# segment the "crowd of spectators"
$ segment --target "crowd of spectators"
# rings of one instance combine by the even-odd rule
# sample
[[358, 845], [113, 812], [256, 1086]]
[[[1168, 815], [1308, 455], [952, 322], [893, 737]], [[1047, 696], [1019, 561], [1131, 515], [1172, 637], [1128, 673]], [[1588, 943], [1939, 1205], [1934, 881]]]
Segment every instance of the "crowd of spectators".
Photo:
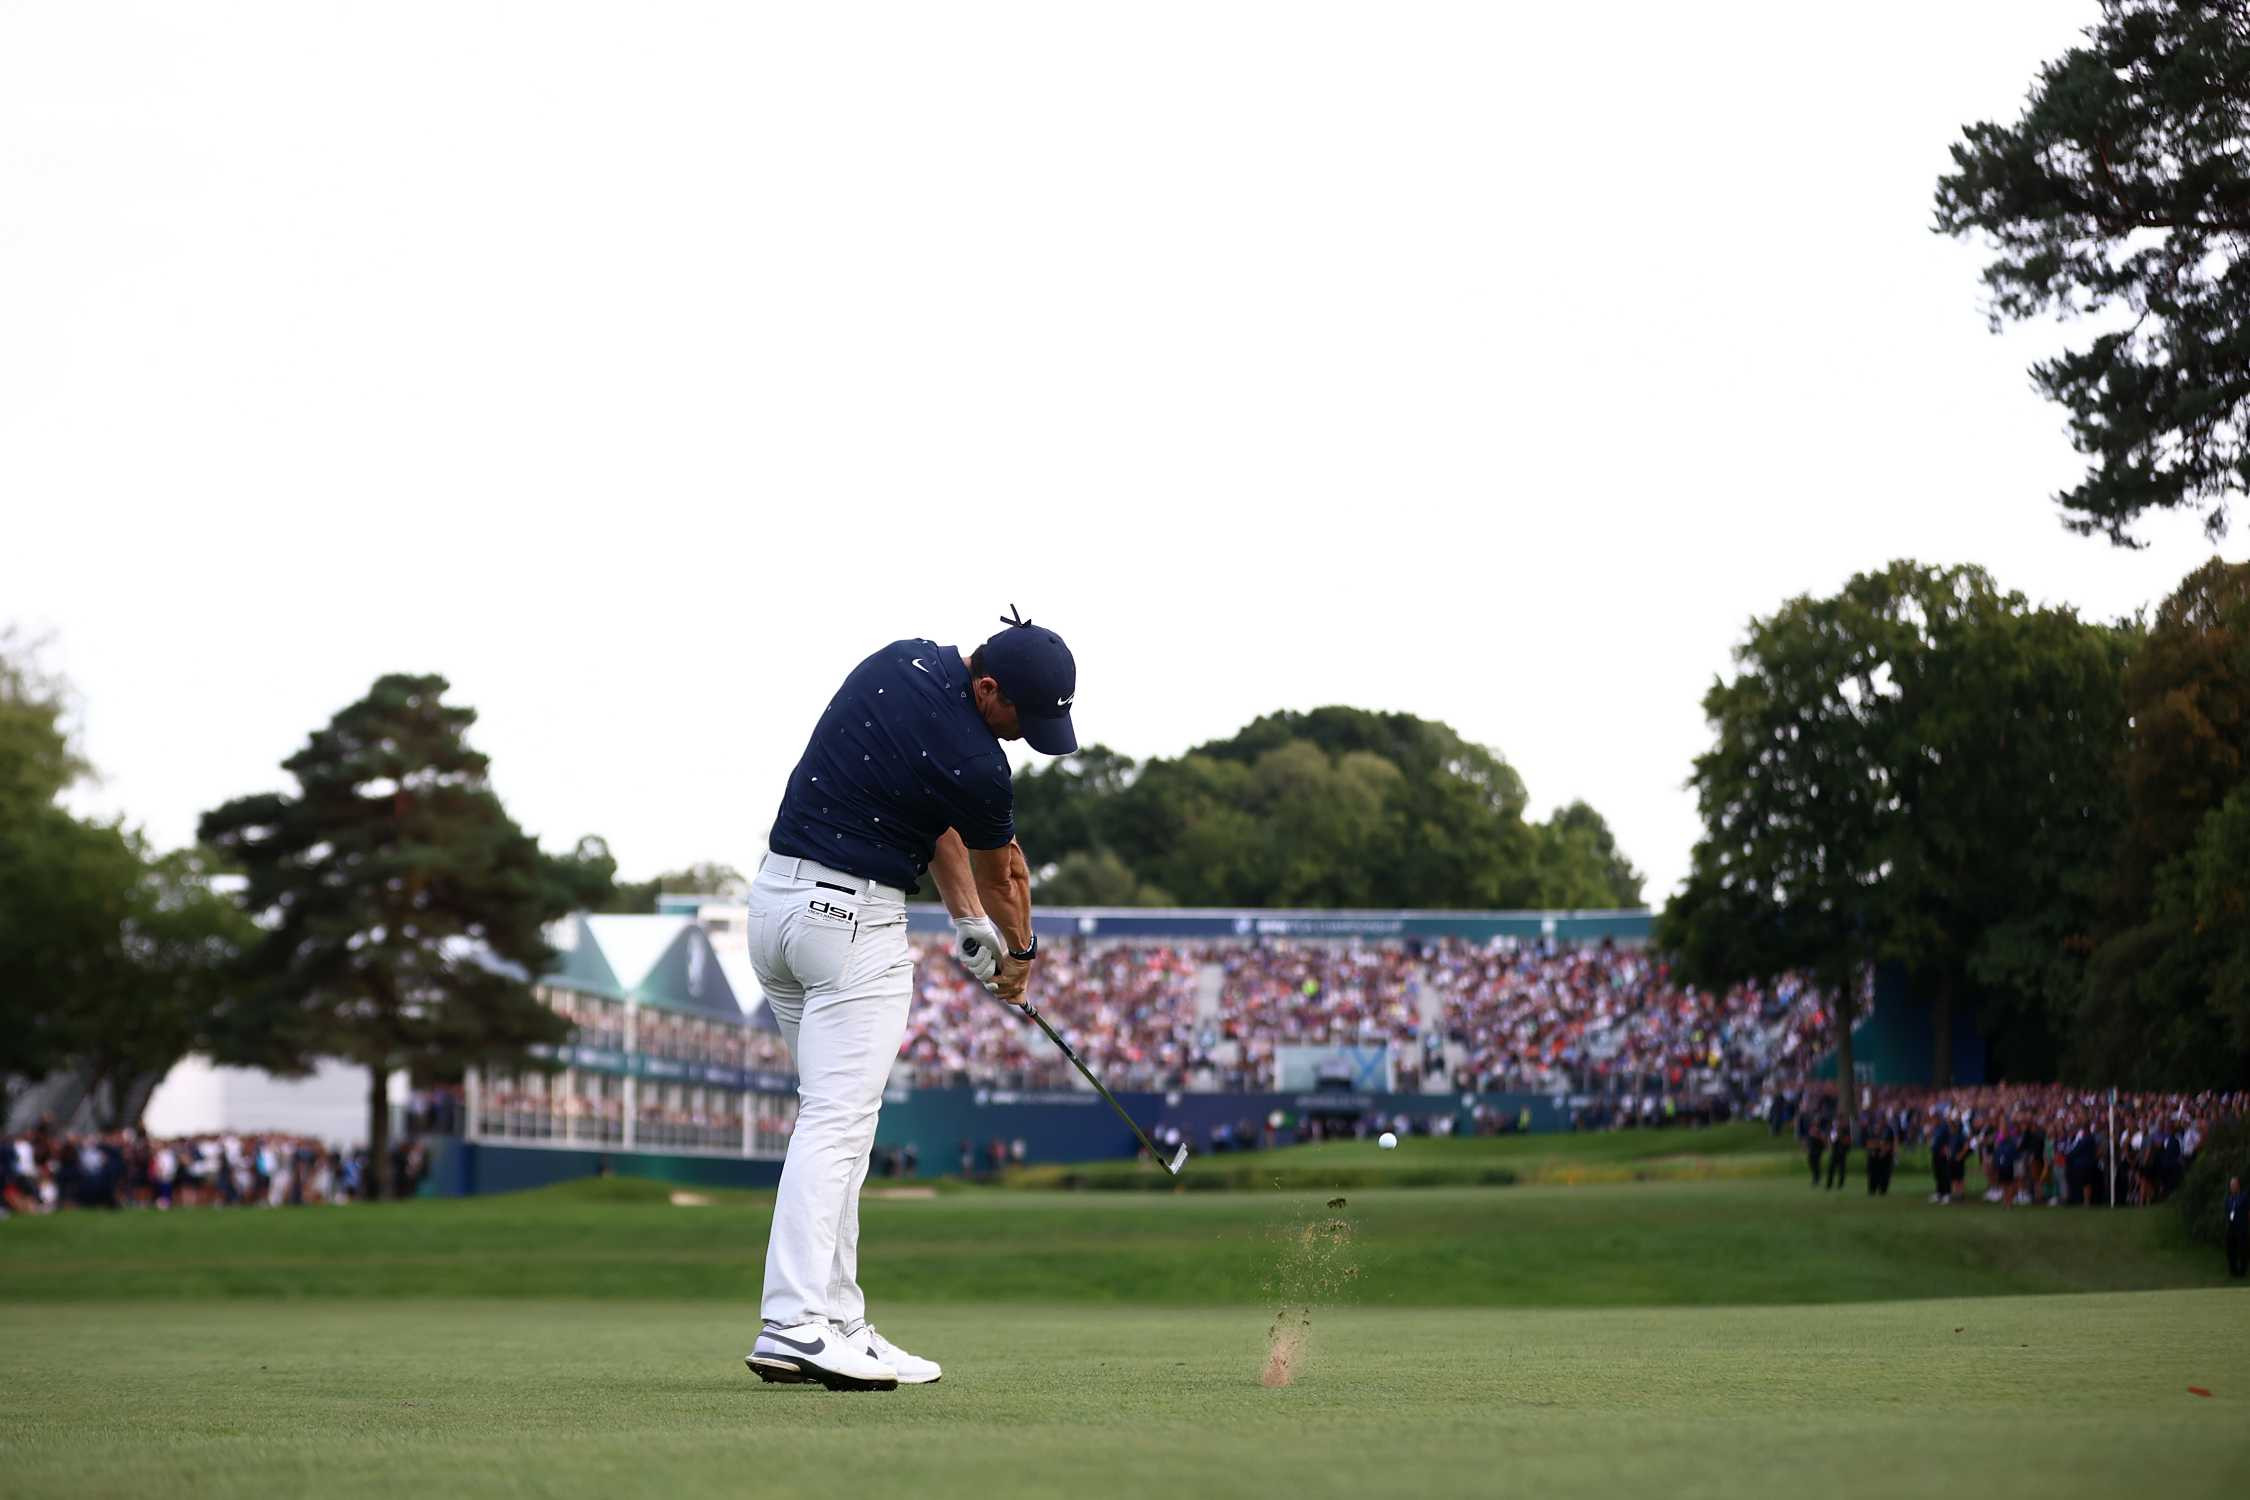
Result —
[[[366, 1150], [333, 1147], [313, 1138], [279, 1134], [219, 1134], [157, 1139], [138, 1129], [81, 1134], [60, 1133], [43, 1124], [17, 1136], [0, 1138], [0, 1214], [36, 1214], [85, 1209], [287, 1206], [346, 1203], [366, 1196], [371, 1163]], [[398, 1142], [391, 1150], [392, 1177], [402, 1195], [412, 1195], [427, 1173], [427, 1155], [419, 1139]]]
[[1446, 1033], [1467, 1052], [1458, 1081], [1466, 1088], [1493, 1092], [1606, 1093], [1611, 1080], [1661, 1080], [1664, 1096], [1741, 1095], [1775, 1072], [1803, 1066], [1824, 1045], [1818, 1040], [1828, 1023], [1827, 1002], [1809, 981], [1790, 975], [1771, 985], [1744, 985], [1717, 992], [1677, 983], [1663, 958], [1645, 949], [1446, 943], [1430, 954], [1428, 973], [1443, 999]]
[[1418, 1087], [1424, 1059], [1424, 1029], [1419, 1012], [1422, 963], [1431, 946], [1389, 942], [1278, 942], [1239, 943], [1216, 949], [1212, 956], [1220, 973], [1218, 1038], [1235, 1044], [1218, 1081], [1228, 1089], [1255, 1090], [1273, 1086], [1273, 1050], [1280, 1045], [1388, 1045], [1393, 1049], [1394, 1081], [1403, 1090]]
[[1778, 1090], [1764, 1101], [1762, 1112], [1775, 1134], [1792, 1125], [1806, 1155], [1814, 1187], [1842, 1187], [1854, 1149], [1875, 1169], [1864, 1173], [1869, 1192], [1888, 1192], [1887, 1165], [1902, 1147], [1927, 1147], [1931, 1204], [1981, 1201], [1999, 1206], [2151, 1206], [2176, 1191], [2213, 1126], [2250, 1113], [2250, 1091], [2119, 1094], [2113, 1110], [2107, 1092], [2056, 1085], [1996, 1085], [1948, 1090], [1865, 1088], [1856, 1126], [1844, 1125], [1832, 1086]]
[[[1205, 955], [1200, 949], [1179, 946], [1056, 939], [1043, 941], [1034, 1004], [1054, 1018], [1089, 1065], [1113, 1088], [1185, 1087], [1192, 1074], [1211, 1069], [1210, 1048], [1219, 1040], [1215, 1026], [1197, 1027], [1196, 997]], [[1021, 1015], [989, 996], [950, 956], [950, 941], [919, 937], [912, 942], [916, 965], [915, 998], [899, 1057], [917, 1086], [975, 1085], [1027, 1089], [1071, 1086], [1076, 1074]]]
[[[1112, 1087], [1256, 1091], [1275, 1087], [1275, 1048], [1292, 1045], [1387, 1046], [1393, 1089], [1606, 1094], [1625, 1082], [1638, 1100], [1644, 1083], [1707, 1114], [1712, 1096], [1747, 1100], [1767, 1078], [1817, 1056], [1829, 1012], [1816, 987], [1799, 978], [1714, 992], [1676, 983], [1663, 960], [1640, 949], [1451, 939], [1363, 941], [1259, 940], [1187, 945], [1051, 938], [1043, 943], [1035, 1000]], [[915, 939], [916, 1001], [900, 1056], [914, 1084], [1037, 1088], [1070, 1084], [1069, 1066], [1025, 1023], [991, 998], [951, 959], [946, 939]]]

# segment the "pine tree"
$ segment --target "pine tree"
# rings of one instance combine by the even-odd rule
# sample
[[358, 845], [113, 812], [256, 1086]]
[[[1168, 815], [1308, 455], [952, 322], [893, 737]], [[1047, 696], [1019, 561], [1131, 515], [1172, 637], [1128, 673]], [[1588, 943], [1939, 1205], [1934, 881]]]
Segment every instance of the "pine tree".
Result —
[[220, 1051], [233, 1060], [286, 1069], [306, 1069], [317, 1056], [343, 1057], [369, 1069], [370, 1193], [383, 1196], [388, 1175], [386, 1076], [399, 1067], [445, 1072], [469, 1064], [521, 1065], [532, 1045], [564, 1041], [569, 1028], [532, 994], [531, 982], [552, 960], [544, 927], [589, 898], [583, 859], [549, 857], [512, 821], [489, 783], [487, 758], [466, 743], [475, 710], [441, 701], [449, 685], [439, 676], [387, 675], [282, 763], [299, 789], [237, 798], [203, 817], [199, 834], [247, 876], [243, 901], [266, 929], [245, 960], [246, 988], [218, 1022]]

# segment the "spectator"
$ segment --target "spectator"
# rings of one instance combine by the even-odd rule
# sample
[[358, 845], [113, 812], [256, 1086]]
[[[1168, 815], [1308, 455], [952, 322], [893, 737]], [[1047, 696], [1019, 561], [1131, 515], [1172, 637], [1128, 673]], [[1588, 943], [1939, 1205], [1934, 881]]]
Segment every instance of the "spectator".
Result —
[[1892, 1167], [1895, 1163], [1897, 1136], [1887, 1116], [1878, 1111], [1867, 1118], [1865, 1129], [1866, 1182], [1869, 1196], [1887, 1196]]
[[2250, 1274], [2250, 1192], [2246, 1194], [2241, 1177], [2230, 1178], [2227, 1195], [2224, 1201], [2224, 1233], [2229, 1274], [2238, 1279]]
[[[152, 1139], [140, 1130], [58, 1135], [44, 1127], [0, 1142], [0, 1208], [11, 1214], [93, 1209], [152, 1208], [159, 1211], [204, 1206], [290, 1206], [344, 1201], [333, 1174], [333, 1154], [318, 1141], [274, 1133]], [[416, 1170], [424, 1170], [418, 1142], [410, 1154]]]

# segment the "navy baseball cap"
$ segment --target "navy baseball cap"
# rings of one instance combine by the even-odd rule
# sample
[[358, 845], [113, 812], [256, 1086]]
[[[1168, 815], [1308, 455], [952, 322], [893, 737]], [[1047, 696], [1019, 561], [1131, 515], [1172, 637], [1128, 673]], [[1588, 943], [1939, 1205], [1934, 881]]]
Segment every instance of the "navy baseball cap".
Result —
[[982, 647], [984, 668], [1018, 710], [1019, 724], [1026, 742], [1035, 750], [1048, 755], [1070, 754], [1078, 748], [1071, 716], [1076, 687], [1075, 660], [1060, 635], [1018, 617], [1014, 605], [1002, 619], [1008, 628], [989, 638]]

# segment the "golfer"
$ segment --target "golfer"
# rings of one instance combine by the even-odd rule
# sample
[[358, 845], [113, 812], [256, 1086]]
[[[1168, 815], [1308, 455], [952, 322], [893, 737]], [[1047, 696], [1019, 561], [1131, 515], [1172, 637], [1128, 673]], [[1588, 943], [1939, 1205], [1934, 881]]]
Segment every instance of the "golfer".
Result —
[[867, 1173], [884, 1089], [904, 1035], [913, 984], [904, 903], [927, 873], [953, 919], [959, 960], [1006, 1001], [1021, 1002], [1035, 952], [1026, 861], [1014, 838], [1012, 778], [1000, 741], [1021, 739], [1047, 755], [1074, 751], [1075, 660], [1061, 638], [1010, 610], [1006, 627], [968, 655], [918, 638], [893, 642], [859, 663], [830, 701], [788, 781], [750, 897], [749, 941], [753, 967], [797, 1067], [800, 1105], [779, 1186], [766, 1259], [761, 1332], [746, 1362], [764, 1380], [855, 1391], [938, 1381], [941, 1366], [890, 1344], [869, 1322], [857, 1277], [858, 1197]]

